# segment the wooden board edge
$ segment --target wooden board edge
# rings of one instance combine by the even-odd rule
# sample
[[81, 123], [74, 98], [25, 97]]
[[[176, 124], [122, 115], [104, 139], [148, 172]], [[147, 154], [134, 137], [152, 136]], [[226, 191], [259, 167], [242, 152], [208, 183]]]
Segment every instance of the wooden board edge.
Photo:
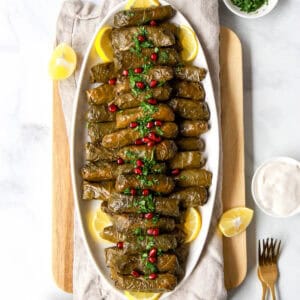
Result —
[[[240, 114], [238, 120], [237, 138], [235, 147], [239, 148], [238, 154], [241, 155], [237, 158], [239, 166], [239, 176], [238, 185], [235, 186], [235, 192], [240, 191], [240, 196], [236, 199], [226, 198], [233, 192], [223, 187], [223, 205], [225, 210], [238, 206], [245, 206], [245, 184], [244, 161], [244, 137], [243, 114], [243, 86], [242, 51], [241, 43], [237, 35], [231, 30], [225, 27], [221, 27], [220, 36], [220, 59], [221, 71], [220, 75], [221, 81], [222, 113], [222, 117], [230, 110], [228, 106], [232, 105], [235, 109], [239, 109], [238, 113]], [[227, 289], [232, 289], [240, 285], [246, 277], [247, 271], [247, 248], [246, 231], [238, 236], [230, 239], [224, 237], [223, 242], [225, 285]], [[222, 122], [226, 122], [222, 124], [223, 136], [223, 143], [224, 149], [230, 145], [226, 132], [228, 128], [228, 123], [222, 118]], [[224, 174], [231, 175], [235, 170], [228, 169], [226, 166], [226, 161], [224, 161]], [[231, 82], [233, 75], [239, 81]], [[234, 87], [234, 90], [231, 90], [227, 87]], [[226, 107], [223, 104], [227, 100]], [[231, 118], [230, 122], [234, 122]]]
[[[58, 287], [68, 293], [72, 293], [73, 289], [73, 243], [74, 209], [70, 170], [69, 147], [61, 101], [58, 91], [58, 83], [53, 81], [53, 89], [52, 142], [52, 228], [52, 273], [54, 281]], [[62, 176], [67, 179], [60, 180]]]

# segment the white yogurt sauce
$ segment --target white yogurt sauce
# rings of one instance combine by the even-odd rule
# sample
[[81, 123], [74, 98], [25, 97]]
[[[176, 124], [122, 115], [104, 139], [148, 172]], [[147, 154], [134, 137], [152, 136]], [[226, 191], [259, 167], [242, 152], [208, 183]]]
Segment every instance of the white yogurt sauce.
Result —
[[254, 184], [254, 191], [256, 200], [258, 203], [265, 211], [277, 216], [288, 216], [294, 213], [295, 211], [300, 209], [300, 165], [291, 160], [291, 162], [287, 161], [274, 160], [262, 166], [256, 175], [256, 178]]

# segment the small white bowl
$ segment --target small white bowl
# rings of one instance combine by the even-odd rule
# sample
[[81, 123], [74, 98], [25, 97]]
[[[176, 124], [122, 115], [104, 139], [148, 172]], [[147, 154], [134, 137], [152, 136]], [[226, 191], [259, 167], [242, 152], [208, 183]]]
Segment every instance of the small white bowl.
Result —
[[257, 206], [266, 214], [273, 217], [281, 218], [285, 218], [293, 216], [299, 213], [300, 213], [300, 209], [299, 207], [292, 212], [288, 215], [281, 215], [275, 214], [271, 211], [267, 210], [260, 202], [257, 196], [256, 191], [257, 182], [258, 176], [263, 168], [268, 165], [275, 162], [282, 162], [293, 165], [300, 166], [300, 162], [292, 158], [288, 157], [275, 157], [266, 161], [259, 166], [256, 170], [252, 178], [251, 188], [252, 196]]
[[251, 13], [247, 13], [240, 10], [238, 6], [234, 5], [231, 0], [223, 0], [223, 1], [229, 10], [235, 14], [243, 18], [252, 19], [259, 18], [266, 15], [272, 11], [274, 9], [278, 2], [278, 0], [268, 0], [268, 3], [263, 5], [263, 6], [256, 11]]

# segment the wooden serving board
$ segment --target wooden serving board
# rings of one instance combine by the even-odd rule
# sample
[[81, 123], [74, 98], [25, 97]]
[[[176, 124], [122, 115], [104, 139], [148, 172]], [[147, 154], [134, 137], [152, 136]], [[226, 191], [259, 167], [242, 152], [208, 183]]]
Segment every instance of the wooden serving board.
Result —
[[[221, 81], [221, 111], [223, 154], [223, 188], [222, 195], [224, 211], [234, 207], [245, 206], [245, 186], [244, 163], [244, 134], [243, 111], [243, 80], [242, 57], [242, 49], [240, 41], [236, 34], [227, 28], [221, 28], [220, 43], [220, 59], [221, 71], [220, 75]], [[242, 282], [246, 275], [247, 265], [246, 232], [232, 238], [223, 238], [225, 285], [228, 290], [236, 287]]]
[[[224, 156], [223, 173], [224, 171], [223, 192], [224, 209], [245, 205], [244, 166], [243, 108], [242, 58], [240, 41], [232, 31], [226, 28], [221, 28], [221, 43], [220, 48], [222, 107], [223, 150]], [[60, 289], [72, 293], [73, 242], [73, 231], [74, 211], [69, 162], [69, 147], [66, 133], [66, 129], [57, 84], [54, 82], [53, 97], [53, 175], [52, 234], [52, 266], [54, 279]], [[232, 239], [224, 239], [225, 283], [227, 289], [233, 288], [239, 285], [245, 277], [247, 267], [246, 252], [246, 234], [244, 233]]]

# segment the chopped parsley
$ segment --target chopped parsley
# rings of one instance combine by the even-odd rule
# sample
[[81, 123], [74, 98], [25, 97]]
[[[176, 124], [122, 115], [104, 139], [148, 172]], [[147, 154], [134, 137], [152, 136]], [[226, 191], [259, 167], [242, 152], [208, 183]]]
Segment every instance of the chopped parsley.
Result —
[[164, 51], [160, 51], [159, 54], [159, 60], [163, 63], [164, 63], [168, 62], [169, 56], [169, 55], [166, 51], [162, 50]]
[[249, 13], [254, 12], [256, 11], [265, 4], [268, 4], [268, 0], [231, 0], [232, 3], [236, 6], [240, 8], [240, 10]]

